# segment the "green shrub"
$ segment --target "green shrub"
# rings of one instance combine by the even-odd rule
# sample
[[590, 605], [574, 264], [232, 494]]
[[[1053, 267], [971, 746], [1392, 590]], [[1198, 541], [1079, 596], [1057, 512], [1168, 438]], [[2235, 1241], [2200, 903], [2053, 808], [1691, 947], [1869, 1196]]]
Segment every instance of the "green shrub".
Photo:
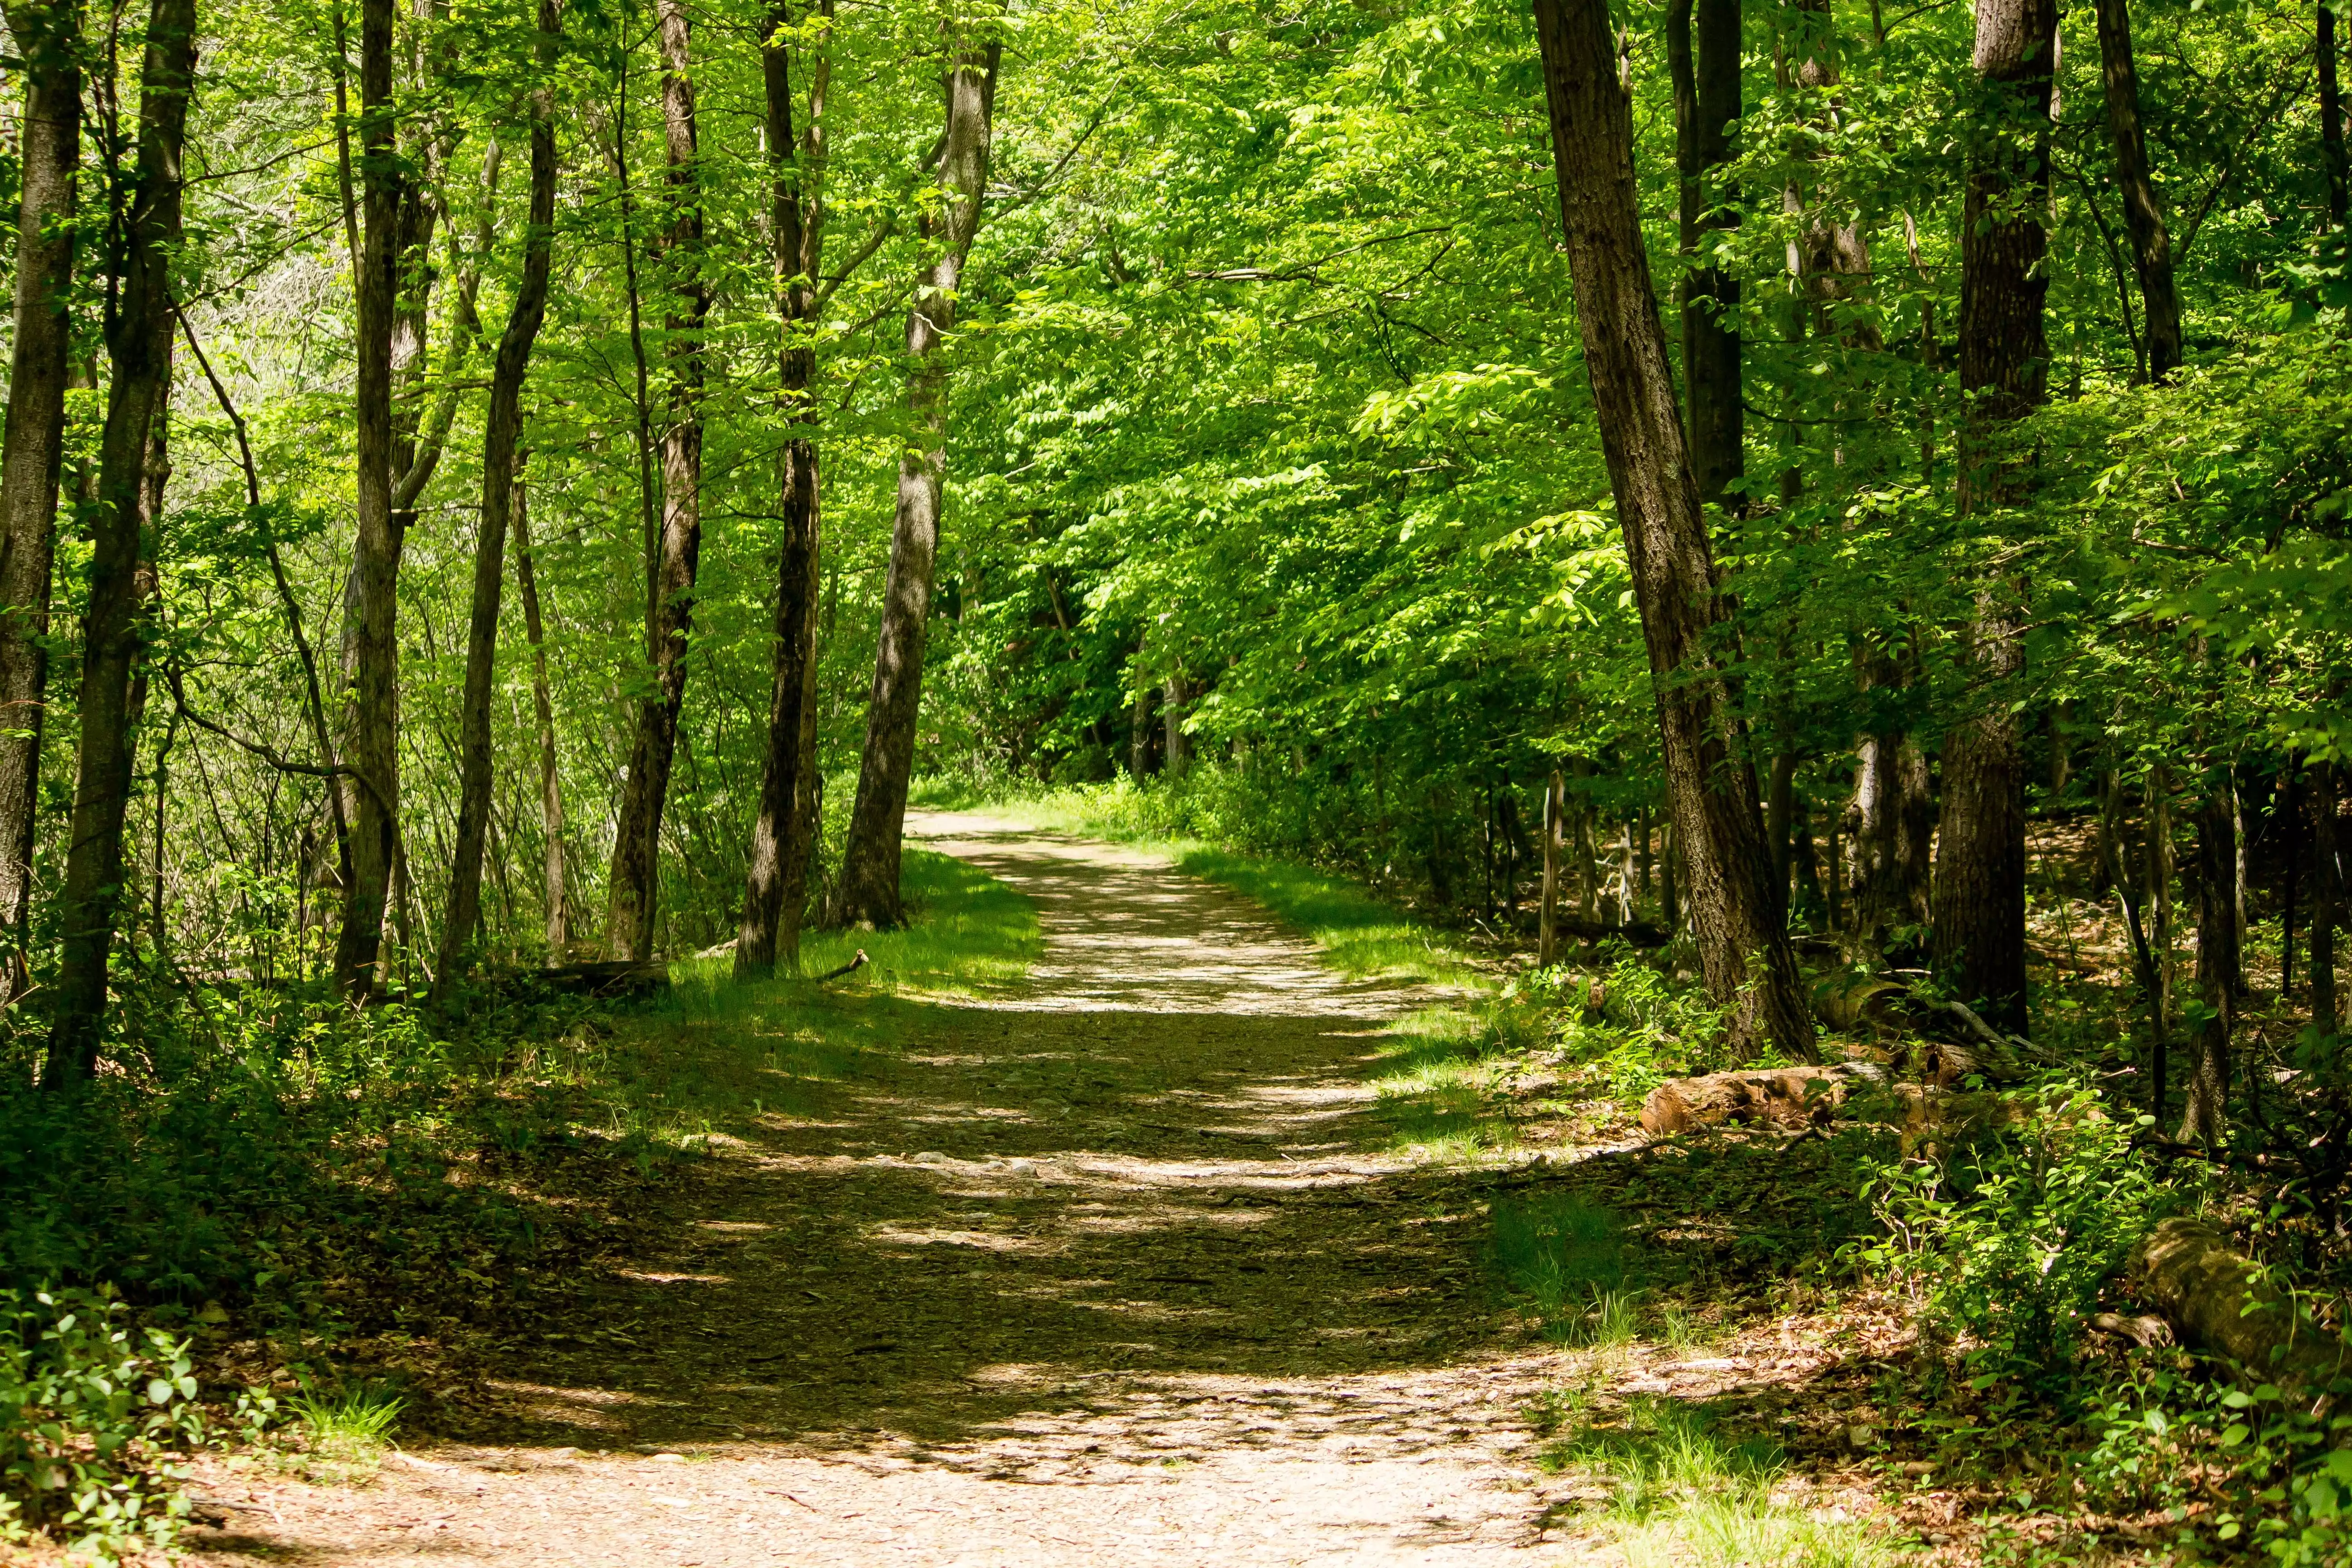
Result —
[[1981, 1385], [2013, 1378], [2042, 1385], [2063, 1382], [2102, 1290], [2161, 1211], [2165, 1189], [2094, 1090], [2079, 1083], [2056, 1080], [2001, 1096], [2001, 1112], [1938, 1159], [1913, 1158], [1881, 1163], [1869, 1177], [1868, 1194], [1886, 1230], [1884, 1239], [1862, 1250], [1864, 1258], [1906, 1279], [1923, 1294], [1928, 1323], [1958, 1342]]
[[63, 1537], [82, 1552], [108, 1560], [139, 1545], [169, 1548], [187, 1516], [187, 1503], [175, 1490], [184, 1473], [173, 1456], [206, 1436], [187, 1343], [152, 1327], [137, 1337], [124, 1322], [122, 1304], [101, 1293], [39, 1290], [27, 1299], [13, 1291], [0, 1292], [0, 1539], [21, 1539], [36, 1529]]

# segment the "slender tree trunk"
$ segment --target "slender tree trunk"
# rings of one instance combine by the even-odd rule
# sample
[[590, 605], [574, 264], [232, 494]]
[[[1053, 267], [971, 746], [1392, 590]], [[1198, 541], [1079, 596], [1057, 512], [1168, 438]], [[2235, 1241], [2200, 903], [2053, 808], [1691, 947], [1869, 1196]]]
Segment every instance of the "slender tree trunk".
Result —
[[1139, 783], [1147, 775], [1151, 754], [1151, 689], [1146, 685], [1135, 692], [1129, 752], [1129, 777]]
[[1539, 968], [1551, 968], [1558, 961], [1558, 931], [1563, 853], [1563, 823], [1566, 812], [1565, 779], [1556, 768], [1549, 774], [1543, 815], [1543, 877], [1539, 921]]
[[2226, 769], [2218, 783], [2208, 788], [2196, 814], [2199, 895], [2197, 977], [2201, 1006], [2191, 1043], [2188, 1102], [2179, 1136], [2184, 1142], [2195, 1139], [2213, 1152], [2226, 1129], [2231, 1026], [2238, 999], [2230, 979], [2239, 967], [2239, 939], [2231, 893], [2238, 835]]
[[[1852, 947], [1857, 958], [1883, 956], [1896, 929], [1923, 927], [1927, 922], [1935, 807], [1927, 763], [1917, 744], [1899, 724], [1881, 721], [1860, 739], [1856, 753], [1852, 869], [1854, 903]], [[1909, 664], [1873, 647], [1862, 655], [1859, 680], [1867, 703], [1873, 693], [1900, 690], [1910, 686]]]
[[2108, 123], [2123, 205], [2144, 305], [2144, 336], [2149, 380], [2161, 385], [2179, 368], [2182, 359], [2181, 313], [2174, 276], [2169, 237], [2152, 181], [2139, 110], [2139, 95], [2127, 0], [2096, 0], [2095, 9]]
[[2336, 940], [2342, 914], [2342, 885], [2338, 858], [2337, 822], [2340, 770], [2337, 763], [2325, 763], [2312, 769], [2312, 860], [2308, 949], [2309, 988], [2312, 1021], [2324, 1033], [2335, 1033], [2339, 1016], [2336, 979]]
[[100, 490], [85, 625], [78, 776], [60, 913], [63, 950], [46, 1073], [53, 1084], [94, 1076], [107, 994], [108, 963], [119, 917], [123, 872], [122, 840], [132, 773], [131, 679], [145, 642], [140, 594], [144, 519], [160, 499], [146, 484], [151, 433], [169, 387], [175, 324], [169, 268], [183, 229], [182, 154], [195, 62], [195, 0], [153, 0], [142, 64], [138, 145], [116, 301], [107, 337], [112, 374], [100, 449]]
[[1770, 1044], [1810, 1058], [1817, 1047], [1780, 900], [1771, 886], [1754, 779], [1734, 743], [1729, 674], [1716, 663], [1706, 635], [1723, 612], [1700, 505], [1673, 395], [1664, 339], [1641, 236], [1633, 163], [1631, 100], [1620, 83], [1614, 38], [1603, 0], [1537, 0], [1536, 12], [1576, 310], [1650, 659], [1675, 820], [1681, 830], [1701, 960], [1710, 994], [1734, 1009], [1732, 1037], [1743, 1051]]
[[393, 507], [392, 335], [398, 298], [398, 246], [403, 185], [395, 153], [393, 91], [394, 0], [362, 0], [361, 53], [363, 243], [356, 268], [355, 403], [357, 529], [354, 552], [355, 592], [349, 608], [352, 684], [346, 762], [358, 776], [348, 799], [352, 822], [352, 871], [335, 958], [336, 984], [355, 1000], [370, 996], [379, 979], [379, 958], [398, 844], [397, 578], [404, 530]]
[[[1963, 514], [1979, 514], [2015, 499], [2020, 490], [2014, 456], [1997, 448], [1997, 429], [2044, 401], [2048, 354], [2044, 321], [2049, 120], [2057, 20], [2055, 0], [1977, 0], [1975, 68], [2001, 115], [1972, 153], [1964, 204], [1960, 382], [1970, 399], [1970, 429], [1960, 464], [1958, 503]], [[1945, 747], [1942, 813], [1933, 899], [1936, 960], [1998, 1026], [2021, 1031], [2026, 1023], [2024, 775], [2017, 723], [2005, 690], [2023, 668], [2019, 584], [1996, 579], [1982, 587], [1965, 642], [1969, 663], [1983, 689], [1979, 711], [1954, 729]]]
[[5, 14], [26, 74], [14, 309], [15, 330], [5, 436], [0, 438], [0, 921], [16, 945], [5, 987], [8, 998], [21, 994], [27, 981], [22, 949], [31, 904], [31, 869], [38, 807], [38, 773], [45, 719], [52, 569], [71, 345], [69, 302], [75, 260], [77, 180], [80, 144], [79, 0], [10, 0]]
[[654, 946], [658, 884], [658, 843], [688, 672], [686, 658], [700, 543], [699, 510], [703, 427], [700, 409], [706, 362], [703, 334], [710, 294], [704, 270], [704, 219], [688, 7], [684, 0], [657, 0], [670, 226], [662, 247], [676, 300], [667, 320], [668, 422], [659, 439], [662, 476], [661, 533], [656, 584], [653, 645], [655, 689], [641, 704], [612, 859], [607, 942], [613, 957], [646, 961]]
[[[519, 489], [517, 456], [522, 419], [521, 395], [532, 349], [543, 321], [550, 281], [557, 163], [551, 89], [542, 84], [530, 95], [530, 178], [522, 268], [494, 360], [485, 428], [482, 468], [483, 498], [477, 540], [460, 722], [460, 788], [448, 897], [435, 977], [436, 1001], [444, 1001], [467, 964], [479, 919], [480, 884], [493, 783], [492, 700], [507, 537]], [[561, 21], [556, 0], [539, 0], [537, 51], [541, 70], [552, 69]]]
[[2147, 843], [2142, 869], [2146, 899], [2149, 912], [2149, 942], [2153, 964], [2151, 1006], [2156, 1016], [2151, 1070], [2151, 1110], [2160, 1122], [2167, 1113], [2170, 1019], [2173, 1009], [2174, 936], [2174, 906], [2172, 890], [2175, 870], [2170, 771], [2160, 764], [2151, 769], [2146, 794]]
[[2235, 937], [2226, 978], [2233, 995], [2242, 999], [2248, 991], [2242, 959], [2249, 942], [2248, 913], [2250, 894], [2247, 858], [2247, 836], [2244, 830], [2242, 797], [2238, 783], [2234, 766], [2229, 773], [2227, 795], [2231, 825], [2232, 867], [2231, 907]]
[[2338, 81], [2336, 13], [2328, 0], [2319, 0], [2316, 10], [2316, 46], [2323, 163], [2326, 179], [2328, 208], [2331, 221], [2340, 228], [2347, 216], [2347, 185], [2352, 185], [2352, 178], [2348, 178]]
[[[735, 962], [738, 980], [772, 974], [780, 957], [796, 973], [816, 817], [816, 635], [822, 588], [820, 469], [813, 437], [798, 432], [785, 442], [777, 460], [782, 528], [773, 631], [776, 638], [761, 798], [754, 826]], [[763, 54], [771, 180], [772, 264], [783, 332], [779, 353], [779, 416], [804, 431], [814, 424], [815, 405], [808, 392], [815, 365], [813, 343], [823, 231], [822, 181], [826, 152], [824, 113], [830, 63], [820, 52], [812, 66], [808, 122], [801, 137], [794, 137], [792, 47], [779, 36], [793, 23], [793, 6], [785, 3], [772, 9]]]
[[1790, 884], [1793, 846], [1791, 837], [1795, 808], [1794, 780], [1797, 760], [1793, 751], [1783, 748], [1773, 754], [1768, 768], [1765, 807], [1766, 838], [1773, 884], [1785, 903]]
[[1187, 717], [1190, 694], [1181, 672], [1169, 674], [1163, 684], [1161, 696], [1162, 743], [1162, 772], [1170, 777], [1179, 777], [1188, 771], [1192, 757], [1192, 744], [1184, 725]]
[[545, 840], [546, 940], [550, 963], [560, 962], [570, 942], [568, 880], [565, 863], [565, 822], [542, 615], [529, 527], [528, 489], [521, 472], [529, 455], [518, 454], [512, 514], [516, 552], [516, 575], [533, 664], [533, 700], [540, 750], [542, 823]]
[[1703, 503], [1739, 505], [1727, 488], [1744, 475], [1742, 342], [1738, 328], [1740, 285], [1737, 276], [1701, 258], [1700, 251], [1739, 220], [1734, 193], [1708, 186], [1735, 152], [1731, 126], [1741, 118], [1741, 0], [1671, 0], [1666, 28], [1675, 116], [1680, 243], [1686, 270], [1680, 291], [1683, 365], [1688, 409], [1690, 459]]
[[[900, 924], [899, 872], [903, 822], [912, 768], [946, 456], [944, 447], [946, 374], [942, 340], [953, 328], [962, 267], [981, 221], [992, 134], [992, 103], [1002, 47], [999, 40], [951, 36], [943, 80], [945, 123], [937, 163], [940, 204], [922, 220], [927, 251], [906, 329], [909, 409], [927, 443], [920, 449], [911, 444], [900, 458], [896, 522], [856, 796], [841, 874], [841, 920], [883, 926]], [[1176, 772], [1177, 756], [1171, 744], [1168, 770]]]

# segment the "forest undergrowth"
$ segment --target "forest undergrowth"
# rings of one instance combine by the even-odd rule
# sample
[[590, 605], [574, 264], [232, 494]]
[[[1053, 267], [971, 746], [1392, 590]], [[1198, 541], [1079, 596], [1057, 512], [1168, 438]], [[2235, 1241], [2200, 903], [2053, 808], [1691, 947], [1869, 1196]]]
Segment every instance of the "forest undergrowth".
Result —
[[411, 997], [353, 1010], [327, 985], [180, 989], [160, 975], [137, 991], [144, 1050], [69, 1096], [37, 1089], [28, 1061], [39, 1040], [11, 1037], [0, 1093], [0, 1544], [36, 1529], [102, 1557], [175, 1539], [185, 1513], [174, 1484], [189, 1451], [257, 1442], [323, 1480], [363, 1475], [388, 1434], [463, 1433], [497, 1407], [482, 1382], [505, 1348], [562, 1319], [582, 1291], [638, 1249], [662, 1194], [699, 1170], [744, 1117], [792, 1109], [808, 1088], [901, 1047], [908, 1025], [889, 998], [959, 992], [1018, 976], [1037, 950], [1036, 920], [1024, 899], [962, 862], [914, 850], [906, 860], [912, 923], [896, 931], [812, 933], [803, 970], [821, 974], [863, 951], [868, 961], [842, 986], [791, 978], [739, 985], [718, 956], [681, 960], [657, 993], [607, 998], [565, 991], [530, 973], [495, 975], [444, 1012]]
[[[1866, 1563], [1890, 1560], [1897, 1544], [1999, 1564], [2252, 1560], [2316, 1565], [2352, 1558], [2352, 1379], [2331, 1392], [2169, 1343], [2140, 1345], [2114, 1325], [2146, 1321], [2133, 1249], [2167, 1215], [2201, 1215], [2225, 1228], [2323, 1343], [2342, 1335], [2352, 1258], [2328, 1233], [2336, 1194], [2322, 1178], [2250, 1144], [2213, 1161], [2162, 1136], [2127, 1099], [2139, 1045], [2114, 980], [2129, 956], [2111, 900], [2095, 899], [2086, 837], [2061, 819], [2036, 830], [2037, 1066], [2020, 1079], [1952, 1083], [1966, 1110], [1925, 1124], [1898, 1081], [1932, 1045], [1882, 1011], [1821, 1037], [1822, 1058], [1891, 1065], [1895, 1094], [1861, 1094], [1792, 1128], [1717, 1126], [1661, 1138], [1638, 1125], [1644, 1098], [1668, 1080], [1784, 1058], [1735, 1059], [1685, 940], [1643, 948], [1615, 938], [1573, 944], [1560, 963], [1538, 969], [1527, 934], [1446, 906], [1266, 797], [1280, 785], [1209, 768], [1188, 779], [1009, 790], [1009, 810], [1035, 824], [1153, 846], [1192, 872], [1257, 897], [1353, 973], [1390, 973], [1462, 984], [1462, 1001], [1404, 1021], [1377, 1085], [1400, 1148], [1427, 1161], [1542, 1170], [1542, 1179], [1493, 1204], [1488, 1264], [1503, 1298], [1547, 1340], [1581, 1352], [1583, 1372], [1528, 1413], [1552, 1437], [1538, 1462], [1590, 1479], [1591, 1508], [1632, 1563]], [[1696, 1404], [1622, 1387], [1642, 1354], [1759, 1345], [1826, 1352], [1790, 1398], [1812, 1408], [1795, 1443], [1748, 1399]], [[2283, 1085], [2327, 1063], [2322, 1042], [2255, 996], [2242, 1015]], [[1823, 1468], [1866, 1476], [1872, 1508], [1852, 1518], [1803, 1506]], [[2249, 973], [2277, 982], [2276, 920], [2250, 931]], [[1850, 982], [1834, 955], [1808, 966], [1818, 996]]]

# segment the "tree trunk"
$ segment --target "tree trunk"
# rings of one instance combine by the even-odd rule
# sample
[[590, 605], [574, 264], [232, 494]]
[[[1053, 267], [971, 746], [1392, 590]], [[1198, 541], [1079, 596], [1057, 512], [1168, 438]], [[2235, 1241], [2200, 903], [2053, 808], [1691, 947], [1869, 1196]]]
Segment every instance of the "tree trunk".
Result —
[[[780, 957], [796, 973], [810, 856], [816, 826], [816, 633], [822, 587], [820, 469], [816, 444], [807, 434], [793, 434], [778, 455], [781, 530], [774, 625], [775, 647], [764, 766], [735, 958], [738, 980], [772, 975]], [[803, 138], [795, 139], [790, 47], [780, 36], [793, 21], [790, 4], [772, 10], [762, 56], [765, 76], [774, 281], [784, 324], [779, 361], [780, 417], [804, 430], [813, 426], [816, 405], [810, 396], [823, 224], [822, 183], [826, 150], [824, 115], [829, 65], [821, 52], [813, 65], [808, 122]]]
[[1643, 246], [1633, 166], [1630, 98], [1621, 83], [1607, 6], [1599, 0], [1538, 0], [1535, 7], [1578, 321], [1650, 659], [1675, 822], [1681, 831], [1696, 931], [1709, 994], [1735, 1009], [1731, 1032], [1737, 1048], [1754, 1052], [1768, 1044], [1810, 1058], [1817, 1047], [1780, 900], [1770, 885], [1754, 777], [1733, 743], [1729, 678], [1707, 645], [1707, 631], [1723, 615], [1700, 505], [1672, 392], [1665, 342]]
[[[476, 549], [460, 721], [460, 786], [449, 891], [434, 983], [436, 1001], [443, 1000], [467, 965], [479, 918], [480, 882], [493, 781], [492, 695], [507, 536], [519, 488], [517, 455], [522, 421], [521, 395], [531, 353], [544, 319], [550, 280], [557, 163], [551, 89], [542, 84], [530, 95], [530, 177], [522, 270], [494, 359], [484, 436], [481, 508]], [[538, 0], [536, 50], [542, 71], [552, 68], [561, 22], [556, 0]]]
[[[887, 928], [903, 922], [899, 877], [903, 821], [912, 769], [946, 457], [944, 447], [946, 374], [942, 342], [953, 327], [964, 260], [981, 223], [992, 135], [992, 104], [1003, 44], [950, 32], [942, 82], [945, 121], [937, 164], [940, 204], [921, 220], [928, 257], [919, 277], [906, 330], [909, 413], [929, 441], [922, 450], [909, 445], [900, 458], [895, 526], [857, 791], [841, 874], [840, 919]], [[1173, 728], [1168, 769], [1178, 771]]]
[[2316, 47], [2323, 161], [2326, 179], [2328, 209], [2332, 223], [2341, 227], [2346, 218], [2347, 200], [2347, 167], [2338, 81], [2335, 9], [2326, 0], [2320, 0], [2316, 14]]
[[[1974, 67], [2006, 116], [1972, 153], [1964, 204], [1960, 382], [1970, 399], [1970, 438], [1963, 447], [1958, 500], [1963, 514], [1977, 514], [2016, 499], [2015, 458], [1994, 449], [1993, 433], [2044, 400], [2047, 362], [2044, 314], [2049, 120], [2057, 20], [2054, 0], [1977, 0]], [[1998, 1027], [2021, 1032], [2026, 1021], [2023, 768], [2017, 723], [2004, 689], [2023, 668], [2019, 585], [1997, 580], [1983, 586], [1964, 644], [1979, 686], [1979, 711], [1956, 726], [1946, 744], [1939, 845], [1933, 895], [1936, 961]]]
[[[1895, 930], [1927, 924], [1935, 808], [1927, 763], [1916, 741], [1898, 724], [1883, 721], [1862, 737], [1856, 748], [1852, 877], [1855, 902], [1852, 949], [1858, 957], [1884, 955]], [[1900, 690], [1910, 684], [1909, 663], [1873, 647], [1861, 657], [1860, 683], [1867, 702], [1870, 692]]]
[[2151, 1110], [2160, 1123], [2167, 1111], [2170, 1021], [2173, 997], [2174, 907], [2172, 893], [2175, 866], [2169, 770], [2159, 764], [2151, 770], [2147, 788], [2147, 844], [2142, 870], [2149, 917], [2149, 942], [2154, 969], [2151, 1005], [2156, 1016], [2151, 1068]]
[[1557, 963], [1563, 847], [1563, 824], [1566, 809], [1565, 779], [1556, 768], [1549, 774], [1543, 815], [1543, 876], [1539, 921], [1539, 968], [1550, 968]]
[[347, 798], [352, 826], [352, 868], [335, 958], [336, 984], [354, 1000], [369, 997], [378, 980], [383, 928], [397, 854], [398, 758], [396, 588], [405, 519], [394, 511], [391, 342], [398, 295], [398, 232], [404, 184], [395, 154], [393, 91], [394, 0], [362, 0], [361, 53], [363, 245], [356, 264], [355, 381], [356, 491], [355, 591], [349, 601], [352, 694], [345, 758], [357, 779]]
[[684, 0], [659, 0], [657, 11], [670, 223], [662, 247], [675, 297], [667, 323], [668, 422], [658, 438], [663, 481], [651, 647], [655, 689], [642, 701], [618, 821], [611, 870], [607, 944], [613, 958], [649, 960], [655, 938], [659, 866], [658, 845], [688, 671], [686, 659], [700, 542], [699, 510], [703, 428], [700, 408], [706, 364], [703, 333], [710, 294], [704, 270], [704, 219], [695, 91], [691, 75], [689, 13]]
[[516, 551], [516, 575], [533, 664], [533, 700], [540, 751], [542, 822], [545, 842], [546, 940], [550, 963], [560, 962], [570, 942], [568, 880], [565, 863], [565, 821], [541, 608], [529, 526], [528, 489], [521, 473], [528, 454], [518, 455], [512, 515]]
[[2191, 1042], [2188, 1101], [2179, 1138], [2201, 1142], [2210, 1152], [2216, 1150], [2226, 1128], [2231, 1027], [2237, 999], [2230, 982], [2239, 964], [2239, 936], [2231, 897], [2238, 836], [2226, 770], [2200, 800], [2197, 815], [2198, 910], [2197, 977], [2201, 1007]]
[[15, 331], [5, 437], [0, 439], [0, 923], [16, 944], [5, 991], [13, 999], [27, 983], [22, 951], [31, 903], [31, 866], [38, 810], [38, 773], [46, 710], [47, 658], [57, 511], [71, 349], [70, 296], [76, 249], [77, 177], [80, 146], [79, 0], [10, 0], [5, 14], [26, 74], [14, 310]]
[[1129, 777], [1139, 783], [1147, 775], [1151, 754], [1151, 689], [1146, 686], [1138, 689], [1134, 697], [1129, 753]]
[[195, 60], [195, 0], [153, 0], [142, 64], [137, 159], [124, 228], [116, 300], [107, 343], [112, 373], [100, 448], [100, 487], [85, 621], [79, 763], [68, 855], [59, 911], [63, 949], [46, 1075], [52, 1084], [95, 1075], [122, 881], [122, 840], [132, 773], [131, 676], [145, 644], [141, 589], [143, 520], [161, 499], [147, 484], [151, 433], [169, 387], [175, 324], [169, 268], [181, 237], [183, 197], [182, 154]]
[[1793, 862], [1791, 837], [1795, 807], [1794, 780], [1797, 759], [1793, 752], [1783, 748], [1771, 756], [1768, 770], [1765, 807], [1766, 838], [1774, 886], [1784, 901], [1788, 898]]
[[2311, 794], [2313, 808], [2310, 904], [2307, 966], [2312, 1020], [2323, 1034], [2334, 1034], [2339, 1025], [2336, 979], [2336, 938], [2342, 912], [2342, 885], [2339, 875], [2337, 827], [2339, 767], [2327, 762], [2312, 769]]
[[2182, 355], [2180, 304], [2174, 279], [2169, 237], [2151, 177], [2139, 110], [2139, 95], [2127, 0], [2097, 0], [2095, 9], [2108, 123], [2123, 205], [2144, 306], [2144, 334], [2149, 380], [2161, 385], [2181, 366]]
[[1679, 201], [1679, 238], [1686, 272], [1680, 289], [1683, 365], [1688, 407], [1690, 460], [1702, 503], [1727, 504], [1727, 487], [1744, 475], [1742, 343], [1738, 329], [1740, 286], [1737, 276], [1700, 258], [1716, 234], [1738, 226], [1736, 193], [1708, 190], [1708, 180], [1729, 162], [1734, 151], [1731, 127], [1741, 116], [1741, 0], [1671, 0], [1666, 27], [1675, 109]]
[[1184, 728], [1190, 697], [1181, 671], [1168, 675], [1162, 686], [1162, 771], [1170, 777], [1179, 777], [1188, 771], [1192, 755], [1190, 738]]

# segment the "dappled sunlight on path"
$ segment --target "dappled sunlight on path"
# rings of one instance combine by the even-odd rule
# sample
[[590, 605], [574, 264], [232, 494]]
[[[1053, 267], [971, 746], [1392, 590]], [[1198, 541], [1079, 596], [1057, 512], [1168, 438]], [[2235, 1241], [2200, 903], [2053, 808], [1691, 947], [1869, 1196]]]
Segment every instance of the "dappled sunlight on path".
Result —
[[[1378, 1037], [1440, 994], [1337, 976], [1255, 906], [1133, 851], [1020, 832], [984, 817], [912, 818], [909, 832], [1002, 878], [1036, 902], [1045, 952], [1026, 980], [985, 996], [918, 1000], [901, 1054], [744, 1121], [714, 1169], [680, 1195], [664, 1245], [578, 1314], [511, 1351], [508, 1429], [391, 1462], [375, 1491], [275, 1493], [272, 1516], [235, 1521], [292, 1562], [647, 1564], [1486, 1563], [1538, 1561], [1551, 1505], [1527, 1461], [1524, 1407], [1550, 1369], [1496, 1330], [1496, 1300], [1480, 1268], [1480, 1173], [1418, 1167], [1398, 1153], [1367, 1082]], [[222, 1544], [209, 1561], [253, 1561]]]

